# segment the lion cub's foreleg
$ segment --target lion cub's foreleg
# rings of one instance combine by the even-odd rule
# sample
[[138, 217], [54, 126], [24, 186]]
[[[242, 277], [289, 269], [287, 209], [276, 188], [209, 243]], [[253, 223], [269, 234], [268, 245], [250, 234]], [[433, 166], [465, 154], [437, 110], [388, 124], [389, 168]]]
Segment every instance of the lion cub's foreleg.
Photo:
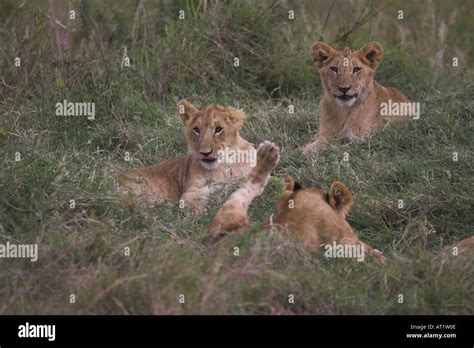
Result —
[[279, 160], [279, 148], [273, 143], [267, 141], [259, 145], [257, 152], [257, 164], [249, 175], [246, 181], [234, 192], [231, 195], [218, 212], [215, 217], [208, 231], [207, 239], [212, 241], [219, 237], [223, 231], [230, 231], [248, 224], [248, 209], [253, 199], [261, 195], [269, 179], [272, 170], [277, 164]]
[[330, 142], [332, 138], [332, 137], [321, 135], [323, 134], [317, 133], [313, 141], [304, 145], [302, 148], [303, 154], [308, 155], [314, 151], [322, 150], [326, 148]]
[[209, 198], [212, 193], [217, 189], [204, 183], [200, 183], [189, 187], [180, 198], [180, 204], [183, 203], [185, 210], [197, 215], [202, 214], [206, 210], [206, 206]]

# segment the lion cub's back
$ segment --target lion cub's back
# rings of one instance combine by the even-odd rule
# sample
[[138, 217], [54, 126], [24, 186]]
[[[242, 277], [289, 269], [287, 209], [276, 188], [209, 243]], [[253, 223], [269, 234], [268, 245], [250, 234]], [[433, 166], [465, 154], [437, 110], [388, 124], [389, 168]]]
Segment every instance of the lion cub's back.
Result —
[[401, 91], [394, 87], [386, 87], [386, 89], [389, 95], [389, 99], [393, 100], [391, 101], [402, 102], [409, 102], [409, 100]]
[[[188, 179], [189, 171], [191, 165], [192, 159], [190, 155], [185, 155], [173, 159], [165, 160], [153, 165], [135, 168], [123, 172], [119, 177], [121, 184], [137, 194], [144, 194], [148, 196], [152, 199], [156, 199], [160, 198], [178, 201], [183, 193]], [[159, 197], [157, 192], [160, 192]]]

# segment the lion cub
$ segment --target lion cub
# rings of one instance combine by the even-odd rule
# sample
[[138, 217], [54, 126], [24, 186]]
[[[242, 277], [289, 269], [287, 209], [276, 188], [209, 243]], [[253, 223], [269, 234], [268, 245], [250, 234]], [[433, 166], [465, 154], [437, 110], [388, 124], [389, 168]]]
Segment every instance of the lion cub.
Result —
[[[214, 104], [208, 105], [199, 109], [186, 100], [181, 100], [178, 104], [178, 113], [183, 124], [188, 147], [188, 154], [180, 157], [163, 161], [157, 164], [129, 170], [121, 174], [119, 179], [126, 190], [139, 194], [143, 194], [151, 201], [163, 200], [167, 199], [176, 202], [182, 200], [185, 207], [189, 207], [196, 212], [200, 212], [204, 210], [207, 199], [212, 192], [233, 180], [240, 177], [247, 177], [252, 168], [251, 154], [256, 152], [254, 146], [240, 136], [240, 131], [245, 119], [245, 113], [241, 110]], [[245, 154], [239, 157], [239, 161], [226, 161], [221, 154], [233, 151]]]
[[[360, 241], [345, 218], [352, 203], [352, 195], [348, 188], [341, 182], [333, 182], [329, 190], [314, 187], [304, 188], [291, 177], [287, 177], [283, 184], [283, 191], [276, 204], [275, 212], [267, 222], [261, 226], [265, 229], [276, 229], [284, 233], [292, 233], [310, 247], [315, 248], [319, 247], [323, 244], [328, 245], [335, 243], [344, 246], [354, 246], [359, 245], [365, 253], [374, 257], [378, 260], [384, 262], [385, 258], [381, 252]], [[264, 142], [259, 146], [257, 154], [257, 164], [250, 174], [245, 183], [231, 195], [218, 212], [209, 228], [206, 242], [214, 242], [227, 231], [232, 231], [244, 226], [249, 226], [247, 214], [249, 206], [254, 199], [262, 194], [272, 171], [279, 161], [279, 148], [270, 142]]]
[[[324, 149], [332, 140], [339, 139], [352, 141], [365, 139], [371, 132], [380, 128], [383, 124], [384, 118], [381, 114], [381, 103], [407, 103], [408, 99], [398, 89], [390, 87], [384, 87], [373, 79], [374, 75], [383, 55], [383, 48], [378, 42], [370, 42], [357, 51], [347, 47], [337, 50], [322, 42], [315, 42], [310, 49], [310, 54], [320, 74], [324, 90], [324, 94], [320, 102], [320, 108], [319, 129], [313, 141], [303, 146], [303, 152], [307, 154], [314, 150]], [[388, 121], [395, 120], [401, 116], [387, 117]]]

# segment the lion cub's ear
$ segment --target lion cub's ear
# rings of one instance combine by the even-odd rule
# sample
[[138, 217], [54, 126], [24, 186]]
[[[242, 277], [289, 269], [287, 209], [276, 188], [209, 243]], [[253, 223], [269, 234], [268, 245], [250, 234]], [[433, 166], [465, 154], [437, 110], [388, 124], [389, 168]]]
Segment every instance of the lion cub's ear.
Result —
[[296, 181], [295, 180], [293, 177], [289, 176], [287, 177], [286, 177], [283, 183], [283, 191], [288, 191], [295, 192], [301, 189], [303, 189], [302, 188], [301, 184]]
[[344, 183], [338, 181], [332, 182], [332, 184], [327, 194], [328, 198], [328, 204], [332, 207], [337, 211], [341, 213], [345, 216], [349, 210], [352, 203], [352, 195], [350, 191]]
[[242, 127], [244, 122], [246, 118], [245, 112], [241, 109], [237, 109], [232, 107], [227, 107], [226, 110], [226, 116], [228, 121], [239, 129]]
[[310, 50], [310, 54], [313, 59], [314, 62], [318, 68], [320, 68], [324, 66], [330, 60], [329, 58], [335, 55], [336, 52], [337, 51], [327, 44], [323, 42], [316, 42], [311, 46]]
[[369, 67], [374, 70], [377, 68], [382, 58], [384, 52], [381, 44], [377, 42], [369, 42], [359, 50], [359, 56], [362, 62]]
[[180, 117], [184, 125], [185, 124], [186, 124], [189, 119], [193, 116], [193, 114], [197, 112], [198, 110], [195, 106], [185, 99], [182, 100], [177, 103], [177, 110]]

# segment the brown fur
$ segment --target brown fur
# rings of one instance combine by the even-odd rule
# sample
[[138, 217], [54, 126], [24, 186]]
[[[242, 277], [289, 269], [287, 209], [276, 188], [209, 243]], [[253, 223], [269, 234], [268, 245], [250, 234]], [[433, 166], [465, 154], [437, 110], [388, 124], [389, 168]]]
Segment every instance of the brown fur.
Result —
[[466, 238], [455, 243], [451, 245], [447, 246], [442, 249], [440, 254], [443, 260], [450, 260], [463, 259], [466, 257], [474, 257], [474, 236]]
[[166, 160], [154, 165], [128, 170], [120, 176], [120, 180], [126, 189], [137, 194], [143, 194], [151, 201], [167, 199], [176, 202], [182, 199], [188, 205], [199, 212], [204, 209], [207, 197], [216, 189], [236, 178], [247, 176], [252, 171], [249, 163], [239, 163], [231, 164], [212, 162], [202, 162], [206, 158], [217, 158], [218, 151], [226, 148], [245, 150], [250, 150], [254, 149], [250, 143], [240, 137], [240, 131], [245, 119], [244, 111], [235, 108], [212, 104], [199, 109], [187, 101], [183, 100], [178, 103], [178, 113], [183, 124], [188, 147], [188, 154], [172, 159]]
[[[382, 127], [384, 118], [380, 113], [381, 102], [409, 102], [404, 94], [395, 88], [383, 86], [373, 79], [376, 70], [383, 55], [383, 48], [379, 43], [370, 42], [360, 49], [356, 50], [347, 47], [339, 50], [334, 49], [325, 43], [317, 42], [312, 45], [310, 52], [316, 67], [320, 73], [324, 90], [324, 94], [320, 102], [320, 110], [319, 129], [313, 141], [303, 146], [303, 151], [306, 155], [314, 150], [324, 149], [329, 143], [338, 138], [351, 141], [364, 139], [372, 132]], [[343, 101], [335, 96], [343, 96], [344, 92], [339, 88], [348, 89], [345, 93], [349, 96], [357, 96], [351, 100]], [[397, 118], [386, 118], [389, 122]], [[337, 68], [337, 72], [331, 70]]]
[[[302, 188], [293, 178], [287, 177], [283, 184], [283, 191], [276, 204], [275, 212], [267, 223], [261, 225], [266, 229], [275, 228], [284, 233], [291, 233], [301, 240], [311, 248], [318, 248], [322, 243], [330, 244], [334, 241], [341, 244], [361, 244], [364, 248], [365, 252], [383, 262], [385, 257], [378, 251], [360, 241], [345, 218], [352, 202], [352, 195], [348, 188], [341, 182], [334, 182], [328, 191], [320, 188]], [[210, 241], [215, 241], [227, 231], [232, 231], [248, 224], [247, 213], [250, 203], [263, 192], [271, 172], [279, 160], [279, 149], [272, 143], [266, 142], [260, 145], [257, 154], [257, 165], [253, 170], [248, 179], [239, 189], [234, 192], [224, 204], [215, 217], [209, 229], [206, 239]]]

